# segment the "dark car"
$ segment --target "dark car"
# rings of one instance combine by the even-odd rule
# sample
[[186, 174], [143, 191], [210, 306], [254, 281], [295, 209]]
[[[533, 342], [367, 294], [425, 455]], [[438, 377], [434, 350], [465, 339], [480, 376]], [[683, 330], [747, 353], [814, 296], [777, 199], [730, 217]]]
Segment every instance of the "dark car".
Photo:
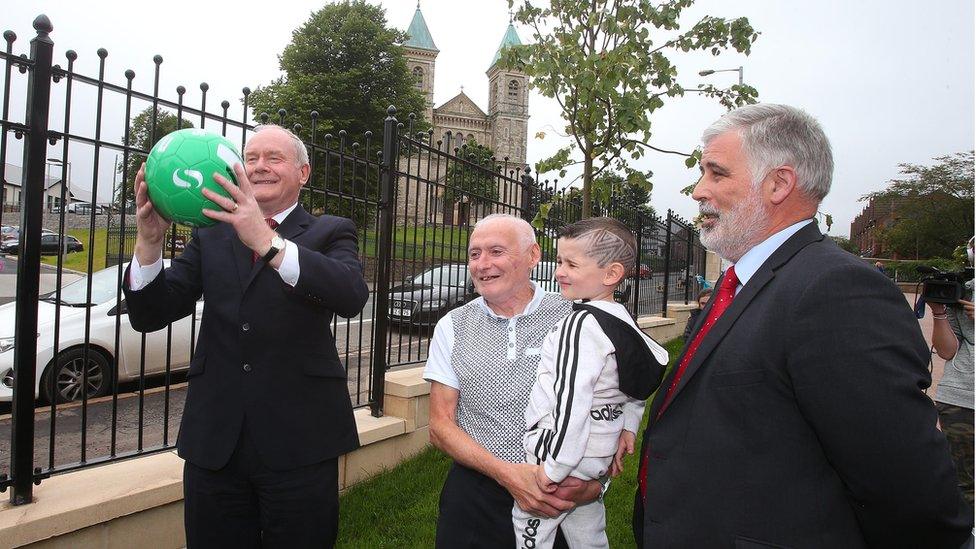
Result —
[[[42, 253], [47, 253], [56, 254], [57, 252], [58, 235], [42, 235]], [[64, 240], [63, 245], [67, 253], [81, 252], [84, 249], [82, 243], [76, 238], [70, 235], [64, 235]]]
[[[57, 255], [58, 251], [59, 235], [49, 232], [44, 232], [41, 236], [41, 254]], [[0, 244], [0, 252], [14, 254], [18, 253], [19, 239], [19, 233], [18, 235], [5, 237]], [[68, 253], [83, 251], [83, 246], [81, 242], [74, 237], [69, 235], [65, 235], [63, 243], [64, 250]]]
[[390, 303], [390, 319], [393, 323], [423, 326], [432, 326], [449, 311], [474, 296], [471, 290], [467, 266], [463, 264], [444, 264], [427, 270], [418, 275], [406, 279], [403, 283], [392, 288], [389, 295]]

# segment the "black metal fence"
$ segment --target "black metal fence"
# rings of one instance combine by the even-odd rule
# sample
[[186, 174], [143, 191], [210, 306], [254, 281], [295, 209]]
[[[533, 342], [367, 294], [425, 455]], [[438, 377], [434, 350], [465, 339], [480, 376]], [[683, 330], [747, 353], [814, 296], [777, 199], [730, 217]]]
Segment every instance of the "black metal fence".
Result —
[[[183, 374], [192, 354], [202, 309], [154, 334], [138, 334], [128, 324], [121, 287], [125, 263], [131, 257], [135, 234], [133, 216], [122, 213], [132, 199], [124, 182], [132, 180], [130, 158], [149, 153], [131, 140], [135, 114], [152, 108], [151, 133], [157, 134], [157, 118], [166, 113], [239, 141], [242, 147], [255, 127], [249, 121], [248, 88], [242, 89], [240, 118], [229, 117], [229, 101], [220, 102], [220, 112], [207, 111], [207, 84], [200, 84], [199, 104], [188, 105], [185, 87], [177, 87], [175, 102], [163, 98], [159, 88], [162, 57], [155, 56], [152, 94], [133, 90], [134, 71], [124, 71], [125, 86], [107, 81], [106, 50], [100, 50], [97, 78], [75, 72], [76, 52], [66, 52], [66, 69], [54, 64], [50, 21], [40, 15], [28, 55], [14, 54], [15, 33], [5, 32], [3, 96], [0, 138], [0, 178], [7, 187], [6, 161], [22, 150], [24, 172], [20, 196], [20, 239], [16, 260], [16, 322], [0, 326], [0, 401], [11, 400], [11, 416], [0, 416], [0, 490], [10, 487], [13, 504], [30, 503], [33, 485], [54, 474], [173, 447], [187, 385]], [[299, 200], [309, 212], [350, 216], [359, 226], [360, 250], [371, 297], [358, 317], [334, 321], [331, 328], [347, 373], [352, 404], [381, 415], [386, 370], [424, 362], [433, 325], [446, 311], [474, 297], [466, 267], [468, 237], [475, 221], [491, 213], [507, 213], [533, 220], [542, 202], [553, 205], [536, 234], [544, 255], [532, 278], [553, 292], [557, 229], [580, 218], [580, 202], [548, 181], [536, 183], [527, 169], [502, 159], [475, 159], [458, 136], [415, 133], [413, 115], [401, 124], [391, 106], [379, 140], [369, 132], [360, 137], [320, 133], [313, 111], [311, 127], [290, 126], [308, 145], [312, 175]], [[641, 248], [634, 275], [617, 294], [635, 316], [663, 313], [668, 301], [693, 299], [698, 287], [695, 276], [704, 272], [704, 254], [693, 227], [670, 212], [662, 220], [640, 205], [614, 199], [602, 210], [632, 226]], [[93, 203], [110, 182], [114, 204], [105, 222], [95, 220], [99, 210], [91, 208], [86, 229], [75, 229], [84, 245], [81, 262], [61, 252], [67, 230], [63, 206], [56, 216], [44, 213], [45, 195], [53, 192], [63, 205], [79, 180], [88, 183]], [[57, 258], [42, 264], [42, 225], [58, 234]], [[190, 236], [187, 229], [174, 226], [163, 257], [176, 257]], [[75, 176], [49, 187], [51, 166], [72, 166]], [[276, 116], [259, 115], [259, 121], [288, 125], [288, 113], [281, 109]], [[0, 224], [10, 224], [13, 214], [0, 212]]]

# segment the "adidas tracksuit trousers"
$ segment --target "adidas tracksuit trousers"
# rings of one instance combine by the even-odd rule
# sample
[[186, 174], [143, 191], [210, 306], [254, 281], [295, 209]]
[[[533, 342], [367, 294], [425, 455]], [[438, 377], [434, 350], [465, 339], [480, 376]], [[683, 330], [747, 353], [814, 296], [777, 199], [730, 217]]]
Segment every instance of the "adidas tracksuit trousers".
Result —
[[[552, 548], [557, 529], [561, 528], [570, 549], [608, 548], [605, 509], [602, 497], [590, 502], [576, 507], [554, 518], [538, 517], [521, 510], [516, 503], [513, 507], [512, 515], [516, 538], [516, 547], [523, 549]], [[571, 476], [585, 480], [595, 480], [605, 476], [614, 456], [593, 458], [587, 457], [583, 458]], [[549, 431], [545, 429], [536, 429], [526, 434], [527, 463], [540, 463], [539, 459], [531, 449], [535, 447], [539, 438]]]

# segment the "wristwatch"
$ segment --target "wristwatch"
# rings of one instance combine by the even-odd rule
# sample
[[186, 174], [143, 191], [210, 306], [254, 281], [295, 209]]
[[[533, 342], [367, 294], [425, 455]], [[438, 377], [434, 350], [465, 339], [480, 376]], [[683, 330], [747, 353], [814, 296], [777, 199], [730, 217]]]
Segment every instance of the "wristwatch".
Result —
[[270, 248], [266, 254], [261, 258], [263, 262], [268, 263], [285, 248], [285, 241], [279, 234], [275, 233], [270, 242]]

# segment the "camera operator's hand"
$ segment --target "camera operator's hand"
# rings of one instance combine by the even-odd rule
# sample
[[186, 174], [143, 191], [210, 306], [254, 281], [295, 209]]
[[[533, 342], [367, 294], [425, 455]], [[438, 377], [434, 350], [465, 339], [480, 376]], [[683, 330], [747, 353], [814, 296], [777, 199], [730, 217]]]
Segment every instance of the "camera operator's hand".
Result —
[[940, 303], [927, 303], [933, 315], [945, 315], [947, 310], [946, 304]]
[[974, 302], [960, 299], [959, 302], [962, 306], [965, 313], [970, 320], [974, 320]]

